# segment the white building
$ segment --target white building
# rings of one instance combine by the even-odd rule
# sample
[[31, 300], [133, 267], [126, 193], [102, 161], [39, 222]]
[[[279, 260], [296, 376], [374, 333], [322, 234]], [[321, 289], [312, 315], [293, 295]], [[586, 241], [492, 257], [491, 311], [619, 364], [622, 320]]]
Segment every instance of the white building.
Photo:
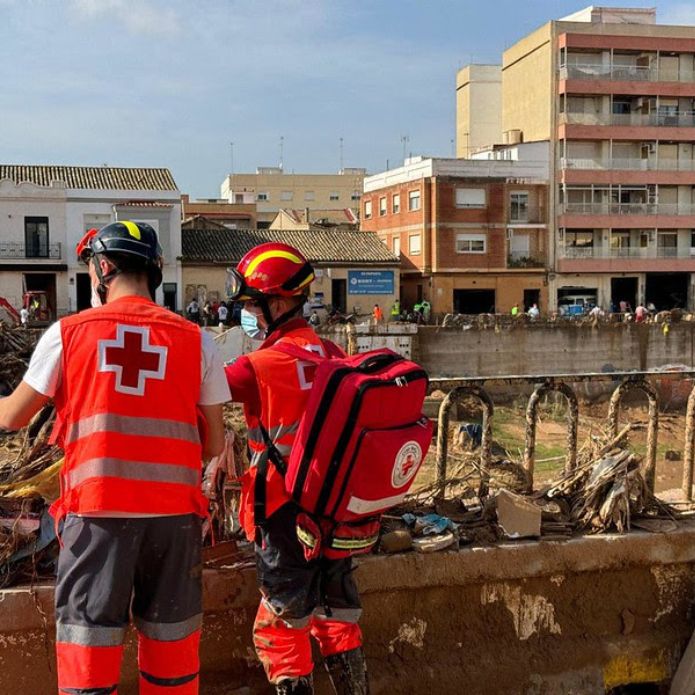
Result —
[[74, 249], [85, 231], [121, 219], [147, 222], [157, 230], [164, 253], [164, 280], [156, 300], [175, 310], [181, 310], [181, 235], [180, 226], [181, 212], [180, 193], [168, 169], [93, 167], [0, 165], [0, 294], [16, 307], [20, 307], [24, 291], [41, 290], [47, 292], [54, 315], [60, 316], [89, 306], [91, 291], [86, 267], [77, 261]]

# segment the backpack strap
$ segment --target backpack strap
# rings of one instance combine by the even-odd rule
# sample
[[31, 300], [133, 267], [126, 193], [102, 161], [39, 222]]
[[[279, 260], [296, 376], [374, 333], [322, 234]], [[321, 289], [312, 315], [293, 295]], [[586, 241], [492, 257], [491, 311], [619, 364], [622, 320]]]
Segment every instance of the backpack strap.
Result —
[[315, 352], [301, 347], [295, 343], [283, 342], [279, 342], [268, 348], [277, 351], [287, 354], [301, 360], [318, 364], [330, 358], [341, 358], [345, 356], [340, 349], [332, 341], [321, 340], [321, 344], [327, 356], [323, 357]]
[[284, 476], [287, 468], [282, 456], [272, 440], [264, 426], [259, 421], [258, 425], [266, 447], [266, 450], [261, 455], [256, 465], [256, 475], [254, 483], [254, 521], [257, 526], [265, 522], [267, 518], [266, 511], [268, 460], [272, 463], [280, 474]]

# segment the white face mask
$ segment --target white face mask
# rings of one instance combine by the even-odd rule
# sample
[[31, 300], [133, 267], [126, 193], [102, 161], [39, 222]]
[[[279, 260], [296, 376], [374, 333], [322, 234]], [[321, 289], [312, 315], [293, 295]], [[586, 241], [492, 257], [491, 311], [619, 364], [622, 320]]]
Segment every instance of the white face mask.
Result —
[[95, 287], [92, 284], [91, 291], [91, 306], [95, 308], [102, 306], [103, 304], [99, 295]]

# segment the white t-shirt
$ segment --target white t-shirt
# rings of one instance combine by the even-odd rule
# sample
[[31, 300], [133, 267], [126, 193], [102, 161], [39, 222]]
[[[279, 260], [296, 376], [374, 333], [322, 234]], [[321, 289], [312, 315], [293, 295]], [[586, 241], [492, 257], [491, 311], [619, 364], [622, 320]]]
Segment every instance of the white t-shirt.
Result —
[[226, 321], [228, 316], [228, 310], [226, 306], [222, 305], [220, 305], [218, 309], [218, 317], [220, 321]]
[[[37, 344], [23, 379], [28, 385], [38, 392], [49, 397], [54, 397], [62, 377], [62, 355], [63, 349], [60, 322], [56, 322], [48, 328]], [[212, 405], [224, 403], [232, 399], [225, 374], [222, 359], [211, 335], [201, 330], [201, 385], [198, 405]]]

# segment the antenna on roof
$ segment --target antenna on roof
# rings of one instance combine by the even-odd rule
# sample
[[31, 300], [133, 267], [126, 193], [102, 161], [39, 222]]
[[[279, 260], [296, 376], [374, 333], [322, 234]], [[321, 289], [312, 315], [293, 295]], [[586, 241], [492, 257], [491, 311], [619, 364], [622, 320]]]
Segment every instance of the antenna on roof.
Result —
[[234, 141], [230, 142], [230, 174], [234, 174]]
[[403, 162], [405, 165], [407, 146], [410, 140], [410, 139], [409, 135], [405, 134], [403, 135], [402, 135], [400, 139], [403, 147]]
[[284, 136], [280, 135], [280, 142], [279, 146], [280, 150], [280, 156], [279, 167], [282, 171], [284, 164]]
[[344, 167], [343, 161], [344, 157], [344, 148], [343, 150], [344, 141], [343, 137], [339, 137], [340, 159], [340, 166], [339, 171], [342, 172]]

